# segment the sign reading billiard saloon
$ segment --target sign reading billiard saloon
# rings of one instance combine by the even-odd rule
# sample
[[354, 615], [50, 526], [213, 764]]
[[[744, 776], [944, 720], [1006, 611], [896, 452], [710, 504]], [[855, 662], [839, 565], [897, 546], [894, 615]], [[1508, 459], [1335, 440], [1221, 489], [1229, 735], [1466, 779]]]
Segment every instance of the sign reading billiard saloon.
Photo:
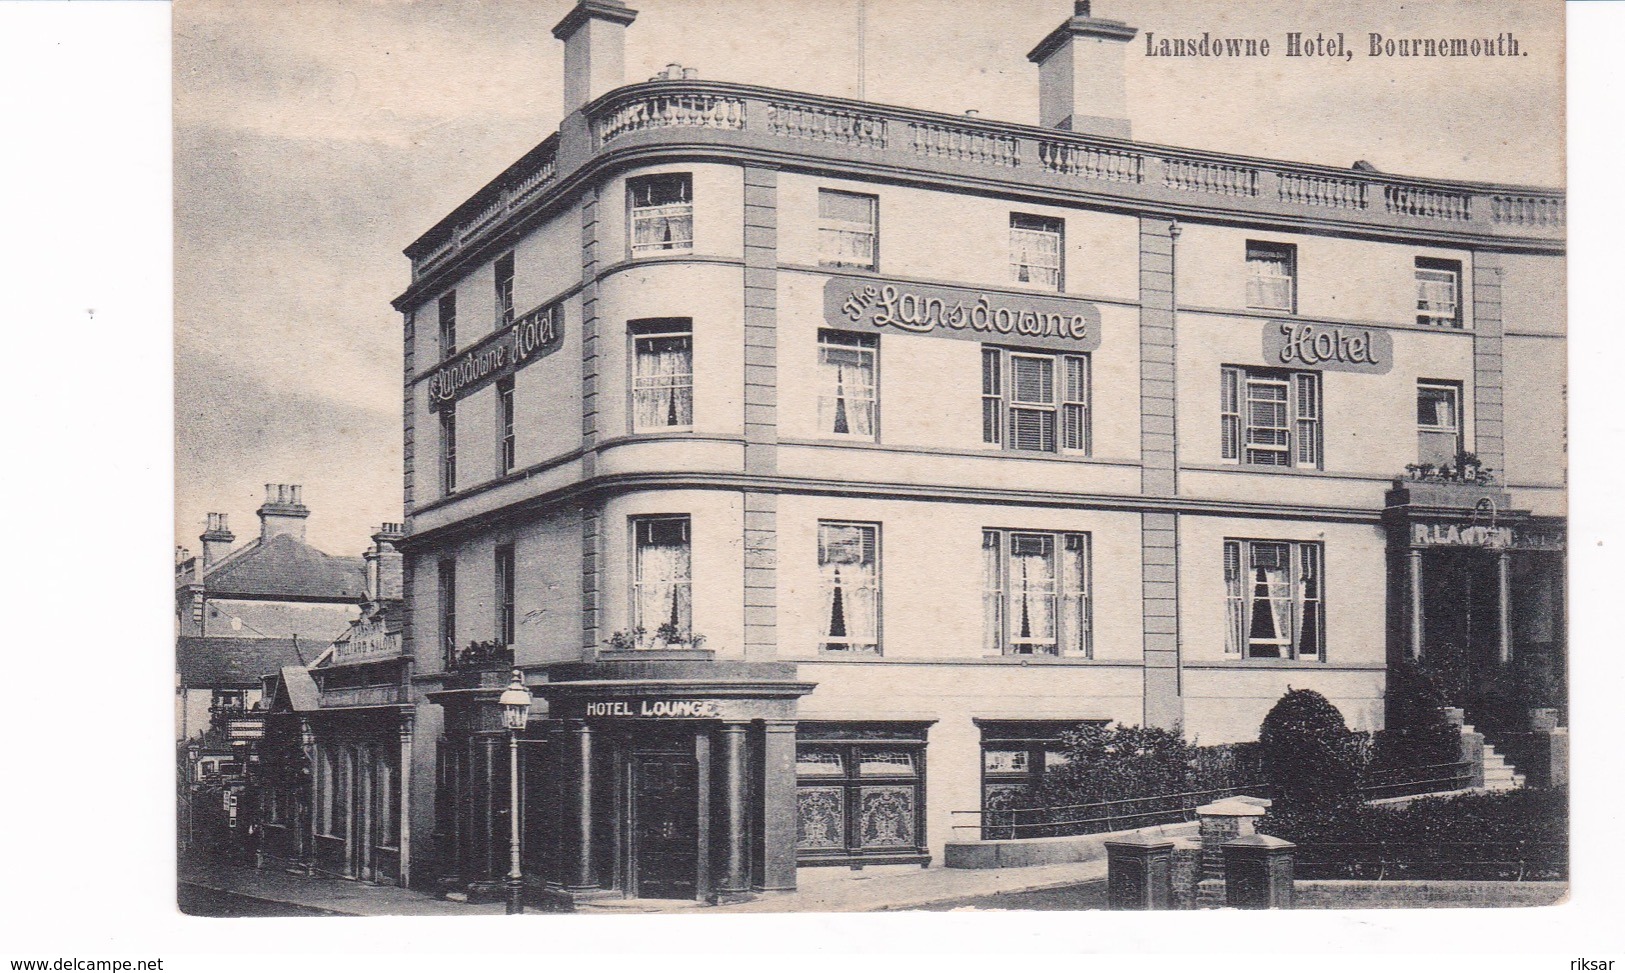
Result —
[[1097, 307], [1087, 302], [1047, 295], [989, 291], [934, 285], [834, 276], [824, 287], [824, 319], [829, 325], [844, 328], [862, 327], [944, 337], [1082, 352], [1094, 351], [1101, 345], [1101, 316]]
[[1390, 333], [1382, 329], [1342, 325], [1328, 325], [1278, 321], [1265, 324], [1263, 332], [1263, 352], [1266, 363], [1271, 366], [1387, 375], [1393, 364], [1393, 341]]

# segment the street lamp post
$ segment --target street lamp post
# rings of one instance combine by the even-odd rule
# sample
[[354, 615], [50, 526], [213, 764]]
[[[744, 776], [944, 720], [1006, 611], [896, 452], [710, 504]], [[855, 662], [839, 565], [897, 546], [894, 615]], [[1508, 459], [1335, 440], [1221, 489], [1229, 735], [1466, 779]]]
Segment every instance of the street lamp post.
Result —
[[507, 914], [520, 914], [524, 912], [523, 897], [524, 891], [521, 867], [518, 736], [526, 727], [533, 696], [525, 686], [522, 671], [516, 668], [511, 671], [511, 682], [499, 699], [505, 725], [509, 732], [510, 744], [510, 867], [506, 881]]

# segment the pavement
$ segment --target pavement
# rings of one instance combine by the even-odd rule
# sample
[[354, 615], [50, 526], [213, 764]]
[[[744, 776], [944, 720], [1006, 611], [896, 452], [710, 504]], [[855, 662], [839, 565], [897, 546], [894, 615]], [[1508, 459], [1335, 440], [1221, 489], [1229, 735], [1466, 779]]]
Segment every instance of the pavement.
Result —
[[[1062, 888], [1105, 880], [1106, 861], [1096, 861], [1004, 869], [956, 869], [909, 866], [873, 866], [860, 870], [841, 868], [800, 869], [798, 891], [716, 906], [667, 900], [603, 899], [580, 904], [578, 912], [604, 914], [693, 912], [699, 914], [810, 912], [866, 912], [928, 908], [975, 900], [982, 905], [1004, 895]], [[504, 914], [502, 902], [476, 905], [442, 899], [406, 889], [290, 873], [280, 867], [254, 868], [246, 865], [183, 863], [178, 877], [190, 902], [207, 893], [343, 916], [459, 916]]]

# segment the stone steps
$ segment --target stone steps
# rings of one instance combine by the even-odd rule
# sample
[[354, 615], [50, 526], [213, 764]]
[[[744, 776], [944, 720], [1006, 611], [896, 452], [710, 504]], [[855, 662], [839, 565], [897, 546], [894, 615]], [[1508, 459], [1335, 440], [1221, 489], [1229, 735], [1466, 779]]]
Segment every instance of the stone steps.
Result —
[[[1496, 751], [1493, 745], [1486, 740], [1483, 745], [1484, 790], [1503, 791], [1525, 787], [1526, 778], [1504, 756]], [[1475, 732], [1471, 724], [1461, 728], [1468, 733]]]

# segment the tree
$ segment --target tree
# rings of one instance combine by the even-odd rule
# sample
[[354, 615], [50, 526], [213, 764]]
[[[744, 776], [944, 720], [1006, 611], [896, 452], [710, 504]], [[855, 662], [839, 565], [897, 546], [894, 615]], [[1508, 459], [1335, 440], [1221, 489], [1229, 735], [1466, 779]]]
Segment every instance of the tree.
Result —
[[1461, 758], [1460, 730], [1445, 719], [1443, 708], [1447, 705], [1445, 693], [1438, 676], [1409, 659], [1402, 659], [1389, 667], [1385, 698], [1386, 728], [1378, 737], [1375, 763], [1384, 768], [1426, 766], [1456, 762]]

